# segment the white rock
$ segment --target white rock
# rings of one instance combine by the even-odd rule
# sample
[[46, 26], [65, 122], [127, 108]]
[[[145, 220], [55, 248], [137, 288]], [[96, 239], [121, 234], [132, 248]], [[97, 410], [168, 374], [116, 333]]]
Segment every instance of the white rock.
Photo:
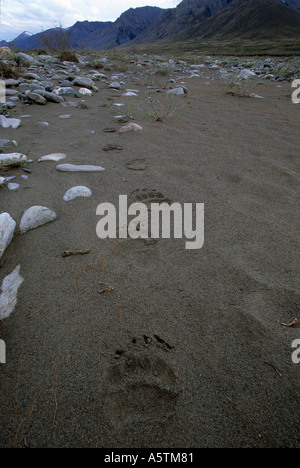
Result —
[[1, 259], [6, 249], [10, 243], [13, 237], [16, 226], [16, 223], [8, 213], [2, 213], [0, 216], [0, 259]]
[[144, 129], [141, 126], [135, 123], [130, 123], [120, 128], [119, 133], [126, 133], [130, 131], [141, 131]]
[[0, 167], [2, 166], [7, 167], [5, 166], [10, 166], [22, 164], [22, 163], [27, 162], [27, 156], [20, 153], [10, 153], [8, 154], [0, 154]]
[[11, 128], [15, 129], [19, 128], [21, 124], [21, 120], [20, 119], [6, 118], [5, 116], [1, 115], [0, 116], [0, 124], [2, 127], [3, 128]]
[[15, 191], [15, 190], [19, 189], [20, 185], [16, 183], [9, 183], [8, 185], [8, 189], [11, 191]]
[[110, 89], [115, 89], [120, 90], [121, 88], [121, 86], [119, 82], [113, 81], [115, 82], [112, 82], [109, 86]]
[[263, 99], [263, 97], [254, 93], [250, 93], [249, 97], [250, 95], [250, 97], [259, 99]]
[[244, 79], [248, 79], [248, 78], [256, 76], [256, 74], [249, 69], [245, 69], [241, 70], [241, 71], [239, 75], [240, 78]]
[[0, 187], [4, 186], [6, 181], [5, 178], [1, 177], [0, 178]]
[[55, 213], [46, 207], [40, 206], [34, 206], [25, 211], [20, 222], [20, 229], [21, 235], [32, 229], [34, 229], [47, 223], [54, 221], [58, 217]]
[[0, 319], [4, 320], [9, 317], [15, 308], [17, 301], [17, 296], [18, 290], [24, 280], [20, 274], [20, 265], [18, 265], [13, 272], [9, 275], [3, 280], [1, 288], [0, 303]]
[[92, 193], [90, 189], [84, 186], [78, 186], [70, 189], [66, 192], [63, 198], [64, 201], [68, 202], [74, 200], [75, 198], [82, 197], [88, 198], [92, 196]]
[[93, 92], [90, 90], [86, 88], [80, 88], [79, 90], [79, 94], [86, 96], [91, 96], [89, 97], [93, 96]]
[[167, 92], [167, 94], [172, 95], [184, 95], [185, 93], [183, 88], [182, 87], [178, 87], [176, 88], [175, 88]]
[[63, 172], [99, 172], [104, 171], [106, 170], [102, 167], [98, 166], [86, 165], [79, 165], [65, 164], [61, 164], [56, 167], [56, 170]]
[[59, 162], [61, 160], [66, 159], [67, 156], [65, 154], [59, 153], [56, 153], [52, 154], [46, 155], [40, 158], [39, 158], [38, 162], [48, 161], [52, 161]]
[[127, 97], [136, 96], [138, 95], [134, 92], [129, 91], [123, 94], [122, 95], [122, 96]]

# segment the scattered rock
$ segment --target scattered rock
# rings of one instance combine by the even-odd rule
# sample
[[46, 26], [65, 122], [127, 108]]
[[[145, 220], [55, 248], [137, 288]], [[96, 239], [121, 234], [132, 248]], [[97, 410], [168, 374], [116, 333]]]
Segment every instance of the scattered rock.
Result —
[[79, 90], [79, 94], [90, 97], [93, 96], [93, 92], [90, 90], [86, 88], [80, 88]]
[[136, 93], [131, 91], [128, 91], [125, 93], [121, 95], [125, 97], [130, 97], [137, 96], [137, 95]]
[[44, 90], [40, 90], [40, 89], [35, 91], [36, 94], [40, 94], [42, 96], [49, 102], [55, 103], [59, 103], [64, 102], [64, 100], [63, 96], [58, 95], [52, 92], [48, 92]]
[[78, 186], [70, 189], [66, 192], [63, 198], [64, 201], [67, 202], [74, 200], [74, 199], [79, 197], [90, 198], [92, 195], [92, 193], [90, 189], [84, 186]]
[[21, 234], [23, 234], [30, 230], [34, 229], [43, 225], [50, 222], [54, 221], [57, 217], [56, 213], [55, 213], [46, 207], [40, 206], [34, 206], [25, 211], [20, 222], [20, 230]]
[[82, 77], [76, 77], [72, 84], [75, 86], [82, 87], [89, 89], [90, 89], [94, 90], [95, 88], [94, 83], [90, 78]]
[[72, 88], [70, 87], [62, 87], [53, 91], [53, 93], [59, 96], [66, 97], [79, 98], [79, 94]]
[[184, 87], [178, 87], [168, 91], [167, 94], [172, 95], [184, 95], [185, 93], [184, 89], [182, 88]]
[[105, 171], [104, 167], [89, 165], [79, 165], [65, 164], [61, 164], [56, 167], [56, 171], [57, 170], [61, 172], [98, 172]]
[[8, 188], [10, 191], [14, 191], [19, 189], [20, 187], [20, 185], [16, 183], [10, 183], [8, 184]]
[[65, 154], [59, 153], [54, 153], [56, 154], [51, 154], [43, 156], [44, 157], [39, 158], [38, 162], [48, 161], [52, 161], [59, 162], [61, 160], [66, 159], [67, 156]]
[[114, 89], [119, 90], [121, 89], [121, 86], [119, 82], [112, 82], [109, 86], [110, 89]]
[[10, 243], [13, 237], [16, 226], [16, 223], [8, 213], [2, 213], [0, 216], [0, 259], [1, 259], [6, 249]]
[[27, 162], [27, 156], [24, 155], [20, 153], [11, 153], [7, 154], [0, 154], [0, 166], [7, 167], [19, 165], [25, 162]]
[[8, 118], [2, 115], [0, 115], [0, 124], [2, 127], [3, 128], [11, 128], [15, 129], [19, 128], [21, 124], [21, 120], [20, 119]]
[[20, 265], [18, 265], [13, 272], [9, 275], [3, 280], [1, 288], [0, 303], [0, 319], [4, 320], [8, 318], [14, 310], [17, 303], [17, 296], [18, 290], [24, 280], [20, 274]]
[[142, 131], [143, 129], [140, 125], [131, 122], [131, 123], [128, 124], [122, 127], [121, 128], [118, 133], [126, 133], [130, 131]]
[[41, 95], [33, 92], [30, 92], [26, 94], [26, 98], [35, 103], [41, 105], [46, 105], [47, 103], [47, 99]]
[[244, 69], [240, 71], [239, 76], [240, 78], [245, 79], [246, 79], [256, 76], [256, 73], [255, 73], [249, 69]]
[[25, 67], [30, 66], [36, 62], [36, 59], [33, 57], [27, 54], [21, 52], [15, 55], [15, 61], [20, 65]]

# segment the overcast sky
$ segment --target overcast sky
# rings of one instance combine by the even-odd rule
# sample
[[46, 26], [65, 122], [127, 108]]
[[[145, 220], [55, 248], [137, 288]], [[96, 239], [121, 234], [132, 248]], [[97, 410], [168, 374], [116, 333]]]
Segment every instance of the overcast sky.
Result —
[[181, 0], [79, 0], [0, 0], [1, 10], [0, 39], [12, 40], [17, 36], [24, 31], [28, 31], [32, 33], [37, 33], [44, 29], [51, 28], [59, 22], [65, 27], [69, 27], [77, 21], [114, 21], [125, 11], [132, 7], [151, 6], [158, 6], [162, 8], [173, 8], [179, 4]]

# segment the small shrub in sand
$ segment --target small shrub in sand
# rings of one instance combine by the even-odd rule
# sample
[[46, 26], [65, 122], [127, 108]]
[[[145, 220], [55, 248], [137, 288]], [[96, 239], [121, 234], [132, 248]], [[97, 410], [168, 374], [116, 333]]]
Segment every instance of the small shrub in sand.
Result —
[[21, 68], [17, 67], [13, 67], [2, 61], [0, 61], [0, 78], [3, 79], [17, 79], [22, 75], [22, 71]]
[[62, 52], [61, 50], [59, 57], [60, 61], [65, 62], [63, 61], [70, 62], [78, 63], [79, 61], [76, 55], [73, 51], [69, 50], [63, 50]]

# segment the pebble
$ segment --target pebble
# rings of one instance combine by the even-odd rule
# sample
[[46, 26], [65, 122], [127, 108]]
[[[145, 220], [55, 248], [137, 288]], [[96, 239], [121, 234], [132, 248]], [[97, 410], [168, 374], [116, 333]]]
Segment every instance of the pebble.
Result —
[[0, 259], [1, 259], [6, 249], [10, 243], [13, 237], [16, 226], [16, 222], [13, 219], [9, 214], [10, 213], [2, 213], [0, 216]]
[[143, 129], [140, 125], [131, 122], [131, 123], [128, 124], [120, 128], [119, 133], [126, 133], [130, 131], [142, 131]]
[[35, 103], [41, 105], [45, 105], [47, 104], [47, 100], [42, 95], [32, 92], [30, 92], [26, 94], [26, 98]]
[[0, 166], [9, 167], [7, 166], [17, 165], [23, 163], [27, 161], [27, 157], [24, 155], [20, 153], [10, 153], [8, 154], [0, 154]]
[[75, 198], [82, 197], [88, 198], [92, 196], [92, 193], [90, 189], [84, 186], [78, 186], [70, 189], [66, 192], [63, 198], [64, 201], [68, 202], [74, 200]]
[[19, 128], [21, 124], [21, 120], [20, 119], [8, 118], [2, 115], [0, 115], [0, 124], [2, 127], [3, 128], [11, 128], [15, 129]]
[[109, 86], [110, 89], [114, 89], [119, 90], [121, 89], [121, 86], [119, 82], [112, 82]]
[[57, 218], [57, 215], [47, 207], [39, 206], [34, 206], [25, 211], [20, 222], [20, 226], [19, 226], [21, 234], [23, 234], [31, 230], [53, 221]]
[[53, 154], [45, 155], [38, 159], [38, 162], [48, 161], [52, 161], [59, 162], [61, 160], [66, 159], [67, 156], [65, 154], [59, 153], [55, 153]]
[[1, 286], [0, 305], [0, 319], [4, 320], [8, 318], [14, 310], [17, 303], [17, 296], [18, 290], [24, 280], [20, 274], [20, 265], [18, 265], [13, 272], [4, 279]]
[[53, 93], [58, 95], [59, 96], [63, 96], [75, 98], [79, 98], [79, 95], [73, 88], [69, 87], [62, 87], [53, 91]]
[[80, 88], [79, 90], [79, 94], [90, 97], [93, 96], [93, 92], [90, 90], [86, 88]]
[[8, 184], [8, 188], [10, 191], [14, 191], [19, 189], [20, 185], [16, 183], [10, 183]]
[[57, 170], [61, 172], [98, 172], [105, 171], [104, 167], [89, 165], [79, 165], [65, 164], [61, 164], [56, 167], [56, 171]]
[[178, 87], [168, 91], [167, 94], [172, 95], [184, 95], [185, 93], [184, 89], [182, 88], [184, 87]]

